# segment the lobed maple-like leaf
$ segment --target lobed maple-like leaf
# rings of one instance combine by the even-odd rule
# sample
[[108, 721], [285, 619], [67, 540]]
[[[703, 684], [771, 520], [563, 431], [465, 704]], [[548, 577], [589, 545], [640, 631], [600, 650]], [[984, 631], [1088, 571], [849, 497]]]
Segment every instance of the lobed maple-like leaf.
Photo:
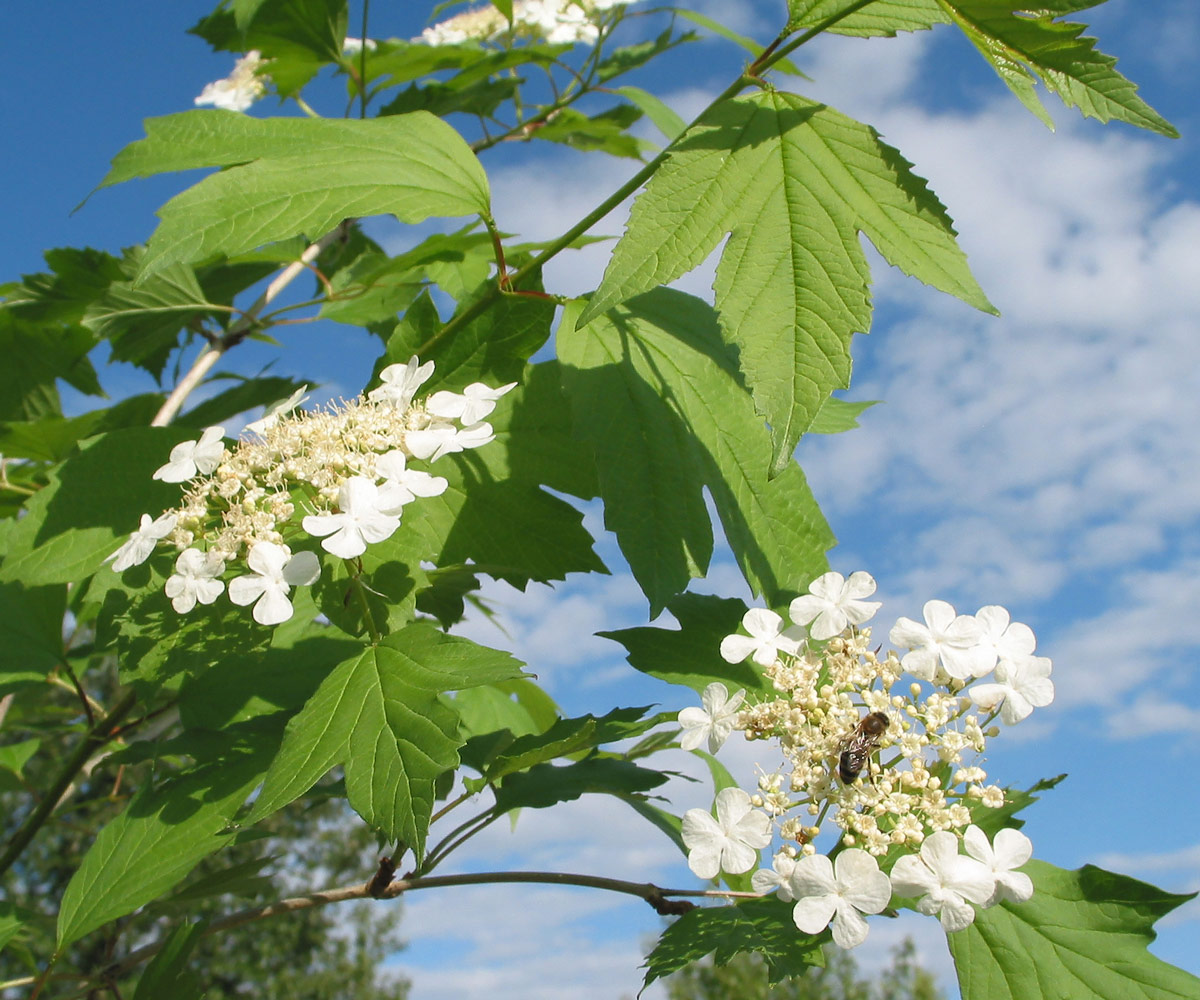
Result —
[[1035, 890], [1031, 899], [1022, 903], [1005, 903], [978, 911], [974, 922], [964, 930], [947, 936], [958, 974], [963, 1000], [1028, 1000], [1032, 998], [1069, 997], [1073, 1000], [1178, 1000], [1200, 996], [1200, 979], [1155, 957], [1146, 947], [1155, 937], [1152, 924], [1196, 894], [1173, 895], [1137, 880], [1089, 865], [1071, 872], [1034, 859], [1023, 870], [1033, 878]]
[[849, 385], [851, 335], [870, 327], [869, 267], [858, 237], [863, 232], [887, 260], [904, 271], [983, 310], [994, 311], [970, 273], [945, 209], [898, 151], [884, 143], [872, 128], [797, 95], [773, 92], [722, 101], [684, 135], [633, 206], [626, 232], [616, 247], [599, 289], [579, 320], [583, 324], [628, 298], [673, 280], [703, 261], [727, 232], [730, 236], [716, 274], [715, 299], [724, 338], [738, 348], [740, 368], [753, 392], [755, 404], [772, 428], [773, 472], [780, 472], [832, 389]]
[[1105, 122], [1115, 119], [1171, 137], [1178, 137], [1178, 131], [1137, 95], [1137, 87], [1115, 69], [1116, 58], [1095, 49], [1096, 39], [1080, 35], [1086, 25], [1054, 20], [1058, 16], [1095, 6], [1095, 0], [937, 0], [1022, 103], [1051, 129], [1054, 124], [1033, 87], [1038, 80], [1069, 107], [1077, 107], [1083, 115]]

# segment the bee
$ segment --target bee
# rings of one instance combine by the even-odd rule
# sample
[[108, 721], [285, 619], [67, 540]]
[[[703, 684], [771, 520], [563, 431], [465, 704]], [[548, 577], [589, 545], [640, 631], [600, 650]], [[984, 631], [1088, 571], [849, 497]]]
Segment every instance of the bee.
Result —
[[884, 712], [872, 712], [864, 717], [843, 741], [838, 764], [838, 774], [843, 784], [851, 784], [857, 779], [889, 727], [891, 721]]

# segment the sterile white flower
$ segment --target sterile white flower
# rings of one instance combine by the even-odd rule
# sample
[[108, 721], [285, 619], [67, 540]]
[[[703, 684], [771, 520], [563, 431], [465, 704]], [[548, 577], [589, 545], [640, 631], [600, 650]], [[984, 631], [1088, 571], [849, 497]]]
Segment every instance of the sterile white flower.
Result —
[[1032, 655], [1036, 646], [1036, 639], [1032, 630], [1027, 625], [1017, 622], [1011, 622], [1009, 612], [1004, 607], [996, 605], [982, 607], [974, 616], [982, 629], [980, 644], [985, 647], [991, 647], [993, 654], [992, 665], [998, 660], [1009, 659]]
[[1047, 657], [1024, 656], [1000, 660], [995, 669], [995, 682], [978, 684], [971, 687], [968, 693], [978, 706], [988, 711], [1000, 704], [1002, 721], [1007, 725], [1014, 725], [1030, 715], [1034, 707], [1045, 707], [1054, 700], [1054, 684], [1049, 678], [1053, 662]]
[[796, 901], [793, 911], [793, 919], [799, 929], [810, 934], [817, 934], [833, 921], [833, 939], [840, 948], [849, 949], [861, 943], [867, 937], [868, 925], [862, 914], [880, 913], [890, 902], [892, 888], [888, 876], [881, 871], [875, 858], [861, 849], [853, 848], [841, 851], [832, 863], [827, 856], [819, 854], [805, 856], [796, 861], [789, 880], [791, 892]]
[[[380, 457], [376, 465], [376, 472], [395, 488], [395, 495], [401, 505], [412, 502], [416, 497], [431, 497], [440, 495], [447, 489], [448, 481], [443, 477], [437, 476], [418, 470], [411, 470], [406, 467], [406, 457], [403, 451], [394, 450]], [[398, 513], [398, 509], [387, 508], [383, 513]]]
[[781, 901], [790, 902], [794, 899], [790, 884], [790, 877], [796, 865], [796, 859], [783, 852], [774, 855], [772, 869], [760, 869], [753, 874], [751, 881], [754, 892], [765, 894], [774, 890]]
[[911, 650], [901, 660], [902, 666], [913, 675], [924, 680], [934, 679], [939, 661], [951, 678], [964, 680], [987, 673], [995, 663], [990, 646], [982, 645], [983, 628], [973, 615], [956, 615], [953, 606], [941, 600], [929, 600], [924, 606], [925, 625], [903, 616], [889, 632], [891, 643]]
[[769, 666], [775, 662], [781, 651], [790, 654], [796, 654], [802, 641], [788, 635], [783, 629], [783, 618], [769, 609], [753, 608], [746, 612], [742, 619], [742, 627], [750, 634], [746, 636], [737, 633], [726, 636], [722, 641], [720, 647], [721, 656], [728, 662], [737, 663], [752, 655], [754, 662], [761, 666]]
[[442, 390], [434, 393], [426, 400], [427, 411], [435, 416], [450, 419], [457, 419], [464, 427], [476, 424], [485, 418], [495, 409], [496, 401], [516, 386], [515, 381], [494, 389], [480, 382], [467, 385], [461, 394]]
[[420, 366], [418, 357], [414, 355], [406, 364], [395, 364], [385, 367], [380, 373], [381, 385], [366, 395], [368, 399], [374, 401], [386, 401], [398, 408], [407, 407], [411, 402], [417, 390], [433, 373], [435, 363], [431, 361]]
[[1015, 870], [1029, 861], [1032, 856], [1032, 844], [1029, 838], [1018, 830], [1007, 828], [998, 831], [991, 845], [983, 830], [976, 825], [970, 825], [964, 833], [963, 840], [967, 854], [976, 859], [990, 871], [995, 881], [995, 886], [992, 894], [984, 905], [989, 906], [1002, 900], [1024, 902], [1032, 897], [1034, 890], [1032, 881], [1028, 875]]
[[130, 534], [129, 539], [115, 552], [104, 561], [112, 561], [113, 570], [119, 573], [130, 567], [144, 562], [153, 551], [158, 541], [170, 534], [175, 528], [177, 517], [168, 511], [152, 521], [148, 514], [141, 515], [139, 528]]
[[225, 589], [225, 584], [218, 578], [225, 568], [224, 561], [213, 552], [206, 553], [189, 547], [181, 553], [175, 563], [175, 573], [167, 579], [164, 589], [175, 611], [182, 614], [191, 611], [197, 602], [207, 605], [212, 604]]
[[495, 438], [492, 426], [486, 422], [481, 422], [458, 430], [452, 424], [443, 424], [407, 432], [404, 441], [405, 445], [414, 457], [432, 462], [445, 455], [484, 445], [491, 442]]
[[927, 915], [938, 915], [945, 932], [950, 933], [964, 929], [975, 920], [975, 912], [970, 903], [984, 904], [994, 892], [995, 880], [990, 869], [977, 860], [958, 854], [958, 838], [953, 832], [942, 830], [923, 840], [919, 855], [905, 855], [898, 859], [891, 872], [891, 885], [896, 894], [905, 897], [919, 897], [916, 910]]
[[287, 399], [273, 403], [265, 408], [263, 416], [258, 420], [246, 425], [245, 430], [260, 435], [277, 423], [279, 417], [290, 412], [307, 399], [304, 395], [308, 388], [307, 383], [290, 395]]
[[715, 878], [722, 870], [732, 875], [748, 871], [757, 861], [759, 850], [771, 842], [771, 820], [766, 814], [753, 808], [748, 793], [731, 786], [716, 795], [716, 820], [706, 809], [691, 809], [685, 813], [682, 824], [682, 839], [689, 849], [688, 866], [698, 876], [705, 879]]
[[804, 626], [812, 622], [811, 635], [813, 639], [824, 640], [839, 634], [850, 624], [858, 625], [870, 619], [882, 604], [861, 600], [875, 592], [877, 582], [865, 571], [854, 572], [847, 580], [839, 573], [830, 571], [810, 583], [809, 594], [794, 598], [789, 607], [790, 616], [795, 625]]
[[223, 442], [224, 428], [219, 426], [205, 428], [199, 441], [191, 442], [183, 442], [175, 446], [170, 453], [169, 461], [154, 472], [153, 479], [171, 483], [185, 482], [200, 473], [206, 474], [215, 470], [224, 456], [226, 450]]
[[229, 599], [240, 607], [254, 603], [253, 618], [261, 625], [276, 625], [288, 620], [294, 612], [288, 595], [292, 586], [305, 586], [315, 582], [320, 572], [319, 562], [314, 552], [304, 551], [291, 555], [287, 548], [271, 542], [258, 542], [251, 548], [246, 563], [255, 573], [234, 578], [229, 584]]
[[195, 106], [210, 104], [218, 108], [235, 111], [244, 111], [266, 92], [265, 83], [256, 71], [262, 61], [259, 50], [251, 50], [238, 59], [233, 70], [227, 78], [215, 81], [206, 85], [199, 96], [194, 101]]
[[725, 685], [715, 681], [707, 686], [702, 695], [702, 707], [687, 707], [678, 714], [678, 720], [684, 731], [680, 741], [682, 749], [691, 751], [707, 741], [709, 752], [715, 754], [723, 744], [735, 726], [739, 709], [744, 699], [745, 691], [740, 688], [731, 698]]
[[323, 537], [322, 548], [334, 555], [344, 559], [353, 558], [365, 552], [368, 543], [383, 541], [392, 535], [399, 526], [401, 517], [391, 512], [402, 507], [402, 487], [394, 485], [377, 486], [373, 481], [361, 476], [351, 476], [341, 485], [338, 492], [338, 513], [304, 516], [302, 528], [311, 535]]

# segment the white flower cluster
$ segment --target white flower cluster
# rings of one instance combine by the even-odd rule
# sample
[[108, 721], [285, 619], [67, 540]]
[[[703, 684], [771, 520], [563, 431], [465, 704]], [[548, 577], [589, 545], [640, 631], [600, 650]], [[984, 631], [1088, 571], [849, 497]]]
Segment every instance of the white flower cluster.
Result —
[[[552, 44], [594, 43], [599, 36], [599, 23], [604, 12], [616, 6], [622, 6], [636, 0], [517, 0], [513, 4], [513, 30], [517, 35], [542, 39]], [[489, 5], [466, 11], [426, 28], [416, 40], [433, 46], [458, 44], [472, 40], [484, 41], [498, 37], [508, 30], [508, 20], [493, 6]]]
[[218, 108], [240, 112], [246, 110], [266, 93], [266, 85], [258, 70], [264, 61], [259, 50], [251, 50], [237, 60], [234, 68], [228, 77], [206, 85], [194, 102], [197, 106], [210, 104]]
[[[707, 686], [700, 706], [679, 713], [684, 750], [706, 745], [714, 754], [735, 729], [752, 739], [778, 739], [789, 771], [762, 776], [755, 796], [729, 788], [718, 795], [716, 821], [705, 810], [689, 810], [682, 832], [693, 872], [705, 878], [750, 871], [760, 849], [770, 844], [772, 819], [786, 843], [771, 869], [755, 873], [754, 888], [796, 901], [795, 920], [801, 930], [814, 934], [834, 920], [834, 941], [847, 948], [866, 938], [865, 914], [881, 912], [893, 895], [918, 898], [917, 910], [938, 915], [948, 932], [963, 928], [975, 918], [972, 903], [987, 907], [1002, 898], [1029, 899], [1033, 884], [1015, 870], [1032, 856], [1029, 839], [1011, 829], [1000, 830], [993, 846], [973, 820], [975, 810], [1003, 807], [1006, 797], [976, 762], [998, 717], [1011, 726], [1054, 699], [1050, 659], [1036, 656], [1034, 632], [996, 605], [962, 616], [942, 600], [926, 603], [924, 625], [902, 617], [889, 633], [906, 654], [872, 652], [868, 622], [880, 605], [867, 599], [877, 587], [868, 573], [822, 575], [789, 607], [791, 626], [769, 609], [751, 609], [741, 621], [746, 634], [728, 635], [721, 643], [722, 658], [734, 663], [751, 658], [781, 696], [748, 705], [743, 689], [731, 695], [722, 683]], [[841, 835], [835, 861], [816, 853], [814, 842], [829, 811]], [[897, 850], [904, 852], [888, 876], [880, 871], [877, 859]], [[992, 672], [994, 681], [966, 686]]]
[[293, 553], [288, 543], [320, 537], [323, 550], [346, 560], [362, 555], [369, 544], [389, 538], [399, 527], [404, 506], [420, 497], [440, 496], [448, 480], [407, 466], [410, 459], [432, 462], [447, 454], [482, 446], [495, 438], [491, 425], [483, 420], [515, 383], [495, 389], [476, 382], [460, 393], [440, 391], [414, 403], [415, 392], [432, 374], [433, 362], [420, 366], [415, 356], [405, 365], [390, 365], [381, 372], [382, 384], [367, 395], [323, 411], [296, 411], [303, 389], [246, 428], [254, 435], [227, 451], [221, 427], [206, 428], [199, 441], [177, 445], [153, 478], [187, 484], [181, 505], [154, 520], [142, 514], [140, 528], [110, 558], [117, 573], [146, 560], [161, 541], [181, 552], [164, 590], [179, 614], [214, 602], [226, 588], [222, 578], [230, 564], [243, 559], [252, 572], [229, 580], [229, 598], [235, 605], [253, 605], [253, 618], [266, 626], [291, 618], [290, 588], [312, 584], [320, 573], [319, 560], [311, 550]]

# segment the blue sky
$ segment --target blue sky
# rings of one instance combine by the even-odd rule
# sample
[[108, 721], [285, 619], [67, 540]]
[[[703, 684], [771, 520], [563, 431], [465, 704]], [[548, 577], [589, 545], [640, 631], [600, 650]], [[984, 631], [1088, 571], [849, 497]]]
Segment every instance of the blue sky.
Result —
[[[1055, 660], [1056, 703], [990, 745], [988, 768], [998, 780], [1020, 786], [1066, 771], [1071, 778], [1025, 814], [1038, 857], [1069, 868], [1091, 861], [1180, 892], [1200, 889], [1200, 810], [1192, 769], [1200, 749], [1200, 434], [1200, 93], [1193, 59], [1200, 46], [1200, 10], [1193, 0], [1166, 0], [1153, 6], [1114, 0], [1081, 14], [1148, 100], [1184, 133], [1174, 142], [1120, 125], [1102, 126], [1048, 102], [1059, 127], [1054, 135], [1034, 120], [949, 28], [895, 40], [822, 39], [797, 60], [814, 81], [791, 85], [877, 127], [927, 178], [949, 208], [978, 279], [1004, 316], [986, 318], [874, 261], [877, 320], [871, 336], [856, 338], [853, 398], [887, 400], [864, 415], [861, 431], [801, 443], [800, 458], [841, 544], [830, 557], [843, 573], [864, 567], [879, 580], [883, 625], [939, 596], [964, 611], [999, 602], [1038, 633], [1039, 652]], [[102, 191], [71, 216], [120, 147], [142, 135], [142, 118], [185, 110], [206, 82], [227, 74], [233, 60], [183, 32], [210, 8], [207, 3], [19, 4], [8, 12], [12, 40], [0, 90], [9, 153], [2, 164], [9, 237], [0, 247], [0, 281], [39, 269], [44, 248], [88, 244], [112, 251], [148, 237], [156, 206], [183, 186], [179, 177], [157, 178]], [[597, 1000], [636, 993], [643, 946], [660, 924], [647, 907], [597, 893], [542, 887], [479, 887], [411, 897], [404, 926], [412, 944], [397, 962], [414, 980], [414, 1000], [440, 1000], [487, 989], [494, 998], [576, 995]], [[619, 648], [590, 633], [644, 623], [645, 605], [627, 573], [520, 594], [493, 587], [509, 634], [472, 622], [471, 635], [518, 653], [571, 713], [653, 701], [682, 708], [688, 696], [624, 669]], [[585, 800], [487, 832], [462, 857], [462, 868], [532, 867], [595, 872], [680, 886], [696, 883], [671, 845], [616, 803]], [[631, 173], [631, 164], [530, 145], [486, 157], [499, 224], [528, 238], [553, 236]], [[316, 326], [289, 330], [276, 370], [285, 374], [324, 373], [324, 396], [357, 392], [370, 370], [374, 345], [360, 331]], [[658, 93], [686, 119], [702, 108], [743, 62], [726, 42], [704, 42], [634, 82]], [[1200, 906], [1193, 902], [1162, 923], [1156, 953], [1199, 974]], [[882, 960], [881, 946], [911, 932], [931, 966], [947, 968], [937, 923], [913, 918], [899, 925], [877, 919], [859, 960]], [[694, 5], [761, 40], [771, 37], [782, 3], [723, 2]], [[567, 294], [595, 287], [607, 249], [594, 248], [555, 263], [546, 284]], [[425, 5], [375, 2], [372, 35], [408, 37], [419, 32]], [[698, 590], [744, 596], [736, 571], [723, 555]], [[731, 745], [722, 758], [749, 786], [763, 750]], [[100, 374], [113, 395], [147, 388], [145, 375], [113, 367]], [[709, 804], [706, 785], [670, 785], [677, 810]], [[237, 363], [254, 369], [277, 353], [255, 345]], [[712, 262], [680, 284], [706, 295]], [[316, 91], [326, 114], [340, 113], [338, 89]], [[610, 540], [602, 537], [601, 554], [615, 571], [622, 565]], [[417, 237], [382, 226], [378, 234], [399, 246]], [[615, 212], [597, 231], [617, 234], [624, 215]], [[698, 764], [680, 752], [677, 767], [699, 776]], [[276, 113], [273, 98], [252, 113]]]

